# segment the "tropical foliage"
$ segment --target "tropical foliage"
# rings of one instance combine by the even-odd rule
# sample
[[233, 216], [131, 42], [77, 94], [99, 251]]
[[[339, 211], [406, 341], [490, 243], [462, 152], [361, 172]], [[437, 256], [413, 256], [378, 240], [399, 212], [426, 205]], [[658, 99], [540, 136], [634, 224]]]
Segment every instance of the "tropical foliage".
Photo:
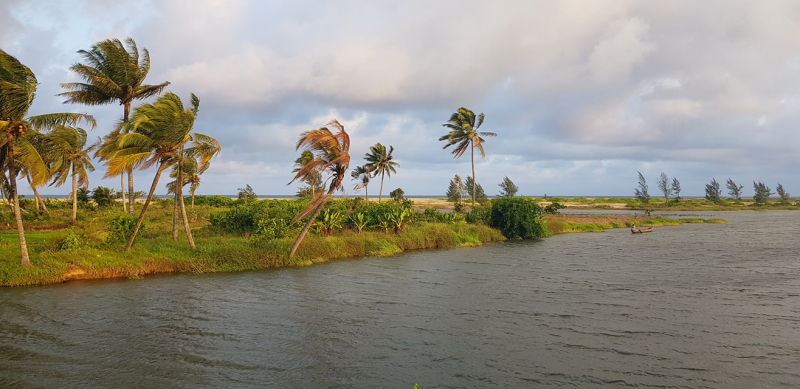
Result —
[[315, 155], [313, 159], [296, 172], [293, 182], [299, 179], [305, 179], [315, 172], [321, 173], [326, 172], [331, 176], [327, 179], [330, 181], [327, 192], [315, 195], [308, 207], [301, 212], [291, 222], [295, 223], [308, 216], [308, 221], [299, 234], [289, 253], [289, 258], [291, 259], [317, 216], [333, 194], [340, 189], [346, 173], [349, 167], [350, 159], [349, 151], [350, 145], [350, 139], [343, 126], [337, 120], [333, 120], [324, 127], [302, 133], [296, 147], [310, 151]]
[[379, 193], [379, 203], [381, 200], [385, 176], [391, 177], [391, 173], [396, 173], [396, 169], [399, 165], [393, 158], [392, 153], [394, 149], [390, 144], [388, 152], [385, 146], [380, 143], [377, 143], [371, 147], [369, 152], [365, 156], [367, 163], [364, 168], [374, 177], [381, 176], [381, 183]]
[[47, 143], [45, 132], [60, 126], [73, 126], [85, 123], [95, 126], [94, 118], [88, 115], [71, 113], [58, 113], [28, 116], [28, 112], [32, 105], [37, 87], [37, 80], [33, 72], [14, 57], [0, 49], [0, 131], [3, 135], [0, 141], [0, 165], [5, 176], [3, 180], [8, 186], [15, 216], [20, 244], [22, 266], [31, 266], [26, 243], [16, 183], [18, 174], [24, 169], [31, 182], [32, 187], [40, 185], [49, 179], [49, 170], [44, 152], [40, 146]]
[[[478, 130], [484, 122], [484, 114], [482, 113], [477, 116], [470, 110], [462, 107], [452, 114], [450, 119], [443, 126], [450, 130], [448, 134], [439, 138], [439, 141], [445, 141], [448, 143], [442, 148], [445, 149], [454, 145], [452, 152], [455, 158], [460, 158], [468, 148], [471, 154], [472, 177], [476, 177], [475, 171], [474, 152], [475, 147], [479, 150], [482, 158], [485, 157], [485, 151], [483, 147], [484, 137], [497, 136], [497, 134], [492, 132], [479, 132]], [[476, 199], [475, 194], [477, 191], [473, 181], [472, 195], [472, 205], [474, 209]]]
[[[65, 83], [60, 86], [68, 91], [58, 94], [67, 98], [65, 103], [74, 103], [88, 105], [103, 105], [117, 103], [123, 106], [123, 124], [128, 122], [133, 101], [149, 98], [159, 94], [171, 83], [167, 82], [155, 85], [147, 85], [143, 83], [150, 70], [150, 60], [149, 53], [146, 49], [138, 50], [135, 41], [131, 38], [127, 38], [124, 44], [117, 39], [108, 39], [97, 43], [88, 50], [79, 50], [78, 54], [83, 58], [84, 63], [76, 63], [69, 68], [85, 82], [78, 83]], [[133, 216], [134, 195], [132, 169], [126, 171], [128, 175], [129, 203], [129, 213]], [[108, 142], [113, 142], [119, 134], [112, 132], [107, 138]], [[98, 150], [100, 157], [105, 160], [104, 151]], [[118, 175], [125, 173], [120, 171]]]

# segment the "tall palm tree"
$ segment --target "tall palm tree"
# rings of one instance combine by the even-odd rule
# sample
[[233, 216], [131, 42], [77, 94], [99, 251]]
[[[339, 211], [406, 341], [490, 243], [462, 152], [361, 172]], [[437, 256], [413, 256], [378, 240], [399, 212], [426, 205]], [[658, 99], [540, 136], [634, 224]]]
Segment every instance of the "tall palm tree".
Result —
[[89, 154], [89, 150], [84, 148], [87, 140], [87, 135], [86, 131], [80, 128], [62, 126], [58, 126], [50, 134], [51, 141], [54, 147], [50, 149], [54, 151], [60, 156], [54, 160], [52, 168], [53, 173], [51, 185], [60, 186], [66, 182], [67, 178], [71, 176], [72, 182], [72, 209], [71, 222], [75, 225], [77, 214], [77, 193], [78, 187], [88, 188], [89, 183], [88, 178], [88, 172], [94, 171]]
[[477, 116], [477, 122], [475, 114], [471, 110], [461, 107], [451, 117], [443, 126], [451, 130], [449, 133], [439, 138], [439, 141], [447, 141], [447, 144], [442, 149], [446, 149], [450, 146], [455, 146], [452, 152], [455, 158], [460, 158], [469, 147], [471, 154], [471, 161], [473, 182], [472, 197], [472, 206], [474, 210], [475, 205], [476, 181], [474, 155], [474, 149], [478, 148], [481, 154], [481, 157], [485, 157], [485, 152], [483, 146], [484, 141], [483, 137], [497, 136], [497, 133], [487, 132], [477, 132], [484, 120], [484, 114], [482, 113]]
[[37, 186], [46, 181], [48, 177], [48, 170], [41, 152], [35, 146], [43, 135], [41, 131], [49, 130], [60, 125], [77, 125], [84, 122], [90, 124], [94, 129], [95, 123], [93, 116], [73, 113], [53, 113], [26, 117], [34, 99], [37, 84], [37, 80], [33, 72], [14, 57], [0, 49], [0, 169], [3, 173], [8, 172], [7, 180], [17, 225], [21, 252], [21, 264], [25, 267], [31, 266], [26, 244], [17, 190], [16, 179], [21, 165], [25, 167], [33, 185]]
[[[198, 165], [196, 158], [184, 158], [183, 163], [181, 164], [183, 171], [183, 180], [184, 186], [188, 185], [190, 186], [191, 202], [191, 208], [194, 208], [194, 197], [196, 189], [198, 188], [201, 181], [200, 176], [197, 171]], [[176, 194], [176, 186], [178, 182], [178, 166], [176, 163], [170, 173], [170, 178], [175, 179], [166, 184], [168, 190], [166, 194]]]
[[[150, 60], [149, 53], [146, 49], [138, 50], [135, 41], [131, 38], [126, 38], [127, 49], [118, 39], [108, 39], [97, 43], [88, 51], [82, 50], [78, 51], [86, 63], [76, 63], [69, 68], [86, 82], [82, 83], [65, 83], [60, 86], [69, 91], [58, 94], [67, 98], [65, 103], [76, 103], [88, 105], [104, 105], [112, 103], [118, 103], [123, 106], [123, 122], [127, 124], [133, 100], [145, 99], [160, 94], [169, 83], [168, 81], [157, 85], [142, 85], [150, 69]], [[129, 206], [128, 212], [133, 215], [134, 194], [132, 170], [128, 170]]]
[[391, 176], [392, 173], [396, 173], [396, 167], [400, 165], [393, 160], [392, 152], [394, 151], [393, 146], [389, 145], [388, 153], [385, 147], [380, 143], [376, 143], [374, 146], [370, 147], [370, 152], [364, 156], [368, 163], [365, 166], [374, 176], [381, 175], [381, 184], [379, 192], [379, 202], [381, 202], [383, 185], [385, 176]]
[[291, 259], [319, 213], [330, 198], [341, 186], [349, 167], [350, 157], [349, 153], [350, 139], [343, 125], [334, 119], [324, 127], [302, 133], [295, 149], [303, 148], [314, 153], [314, 159], [301, 168], [290, 183], [308, 176], [314, 172], [330, 172], [328, 192], [316, 194], [307, 208], [302, 211], [291, 222], [295, 223], [307, 216], [310, 217], [298, 236], [289, 254], [289, 259]]
[[[136, 168], [143, 170], [156, 165], [157, 169], [149, 192], [125, 250], [129, 252], [141, 226], [147, 209], [151, 201], [161, 175], [166, 168], [180, 162], [186, 143], [192, 140], [212, 138], [199, 134], [191, 134], [199, 105], [199, 99], [192, 93], [191, 98], [191, 106], [186, 109], [178, 96], [170, 92], [160, 97], [153, 103], [143, 104], [135, 109], [129, 122], [125, 124], [128, 130], [121, 133], [118, 140], [118, 150], [108, 162], [106, 176], [115, 176], [121, 172]], [[184, 211], [184, 226], [191, 249], [196, 249], [186, 216]], [[207, 164], [213, 155], [202, 160], [200, 165]]]
[[357, 182], [354, 186], [354, 190], [358, 191], [359, 189], [364, 188], [365, 190], [365, 198], [368, 202], [368, 186], [370, 182], [371, 178], [370, 171], [364, 166], [358, 166], [351, 171], [351, 178]]

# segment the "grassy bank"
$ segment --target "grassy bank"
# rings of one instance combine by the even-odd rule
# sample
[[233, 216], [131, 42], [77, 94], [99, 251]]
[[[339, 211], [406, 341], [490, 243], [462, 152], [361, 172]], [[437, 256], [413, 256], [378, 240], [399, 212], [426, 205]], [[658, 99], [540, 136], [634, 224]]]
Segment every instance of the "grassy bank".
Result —
[[[123, 213], [118, 209], [85, 209], [80, 211], [77, 225], [69, 226], [69, 209], [52, 208], [48, 214], [29, 212], [25, 215], [26, 234], [33, 265], [30, 269], [19, 265], [19, 246], [17, 234], [9, 215], [0, 213], [0, 256], [0, 286], [16, 286], [57, 283], [72, 280], [128, 277], [133, 279], [156, 273], [196, 273], [225, 272], [309, 265], [338, 259], [393, 255], [411, 250], [476, 246], [505, 239], [499, 231], [479, 222], [467, 223], [464, 216], [431, 212], [420, 213], [398, 235], [386, 226], [367, 226], [360, 235], [355, 228], [343, 221], [331, 236], [318, 231], [307, 236], [292, 261], [286, 258], [296, 235], [296, 230], [267, 223], [258, 223], [256, 219], [289, 220], [281, 213], [293, 210], [290, 200], [265, 200], [266, 207], [238, 208], [238, 212], [230, 213], [231, 206], [201, 205], [190, 211], [191, 227], [199, 250], [191, 251], [182, 230], [178, 242], [172, 240], [172, 201], [159, 200], [153, 204], [147, 214], [146, 225], [129, 254], [123, 251], [124, 239], [115, 238], [109, 230], [109, 222]], [[725, 222], [720, 220], [649, 218], [643, 215], [610, 216], [564, 215], [543, 216], [550, 234], [597, 231], [641, 225], [661, 226], [701, 222]], [[346, 214], [350, 206], [368, 213], [381, 211], [381, 206], [372, 205], [366, 208], [356, 199], [337, 201], [331, 206]], [[213, 220], [225, 220], [228, 230], [214, 229]], [[373, 214], [372, 218], [377, 225], [381, 215]], [[226, 213], [235, 217], [221, 218]]]
[[5, 229], [0, 232], [0, 286], [16, 286], [57, 283], [76, 279], [136, 278], [155, 273], [193, 273], [226, 272], [293, 266], [302, 266], [339, 259], [372, 256], [388, 256], [410, 250], [464, 247], [505, 240], [500, 232], [481, 224], [420, 222], [408, 225], [399, 235], [383, 230], [365, 230], [360, 234], [353, 230], [343, 229], [332, 236], [309, 234], [292, 260], [286, 259], [295, 235], [272, 239], [257, 239], [249, 234], [230, 234], [210, 229], [209, 216], [226, 210], [212, 207], [197, 207], [193, 213], [192, 228], [198, 250], [190, 250], [182, 230], [178, 242], [173, 241], [171, 233], [171, 203], [166, 201], [155, 205], [148, 213], [147, 224], [130, 253], [123, 252], [124, 241], [110, 239], [106, 226], [109, 220], [120, 215], [120, 210], [99, 210], [83, 212], [76, 226], [66, 227], [63, 221], [69, 211], [51, 210], [49, 215], [28, 215], [29, 231], [26, 235], [33, 266], [25, 269], [19, 265], [19, 246], [16, 230]]

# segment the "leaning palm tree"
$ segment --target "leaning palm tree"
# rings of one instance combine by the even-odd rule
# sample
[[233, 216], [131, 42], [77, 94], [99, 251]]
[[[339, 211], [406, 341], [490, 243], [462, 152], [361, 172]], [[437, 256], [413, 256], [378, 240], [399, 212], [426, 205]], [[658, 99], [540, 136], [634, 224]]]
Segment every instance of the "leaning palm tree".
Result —
[[[137, 168], [143, 170], [156, 165], [157, 169], [148, 195], [142, 207], [137, 222], [126, 246], [125, 250], [130, 251], [153, 196], [161, 175], [165, 169], [179, 162], [185, 146], [192, 138], [205, 137], [200, 134], [191, 134], [192, 129], [199, 106], [199, 99], [192, 93], [191, 98], [191, 108], [185, 108], [180, 98], [173, 93], [166, 93], [154, 102], [141, 105], [135, 109], [129, 122], [121, 124], [128, 128], [120, 134], [118, 141], [118, 149], [108, 163], [106, 177], [115, 176], [121, 172]], [[184, 211], [184, 226], [191, 249], [196, 248], [188, 225], [188, 221]], [[211, 156], [200, 164], [207, 164]]]
[[[308, 176], [314, 172], [329, 172], [331, 176], [329, 178], [330, 182], [327, 193], [317, 193], [307, 208], [302, 211], [291, 222], [295, 223], [307, 216], [309, 218], [293, 245], [289, 254], [289, 259], [291, 259], [319, 213], [333, 194], [340, 189], [348, 168], [350, 160], [349, 150], [350, 144], [349, 136], [346, 132], [344, 126], [334, 119], [324, 127], [302, 133], [295, 149], [303, 148], [314, 153], [314, 159], [301, 168], [290, 183]], [[329, 127], [333, 128], [333, 132]]]
[[[175, 194], [173, 225], [173, 240], [178, 241], [178, 230], [177, 226], [178, 212], [180, 212], [184, 221], [188, 220], [187, 219], [182, 189], [189, 181], [187, 178], [187, 171], [190, 177], [195, 177], [195, 184], [191, 187], [192, 199], [192, 207], [194, 204], [194, 192], [199, 184], [199, 175], [206, 171], [210, 164], [210, 160], [221, 151], [221, 145], [215, 138], [198, 133], [190, 134], [193, 146], [185, 149], [185, 144], [180, 146], [178, 153], [178, 158], [173, 170], [176, 180], [172, 183], [168, 183], [168, 189], [172, 189], [171, 193]], [[189, 228], [187, 223], [185, 223], [185, 228]]]
[[388, 153], [385, 147], [380, 143], [376, 143], [374, 146], [370, 147], [370, 152], [364, 156], [368, 163], [364, 166], [372, 173], [373, 176], [381, 175], [381, 184], [379, 192], [379, 202], [381, 202], [383, 185], [385, 176], [391, 177], [391, 173], [396, 173], [396, 167], [400, 165], [393, 160], [392, 152], [394, 151], [393, 146], [389, 145]]
[[[169, 82], [153, 85], [142, 85], [150, 69], [150, 60], [149, 53], [146, 49], [138, 50], [135, 41], [131, 38], [126, 38], [125, 43], [127, 47], [117, 39], [108, 39], [97, 43], [88, 51], [82, 50], [78, 51], [86, 63], [77, 63], [71, 66], [70, 70], [76, 73], [86, 83], [65, 83], [60, 86], [69, 91], [58, 94], [67, 98], [65, 103], [76, 103], [88, 105], [104, 105], [112, 103], [118, 103], [123, 106], [123, 123], [128, 122], [133, 100], [145, 99], [157, 95], [162, 92]], [[129, 213], [133, 216], [134, 194], [132, 169], [119, 174], [127, 173], [128, 177], [129, 201]]]
[[37, 186], [46, 181], [48, 177], [48, 169], [42, 153], [34, 145], [40, 142], [40, 138], [44, 135], [41, 131], [48, 130], [60, 125], [77, 125], [83, 122], [88, 123], [94, 128], [95, 122], [92, 116], [74, 113], [55, 113], [26, 117], [34, 99], [37, 83], [34, 73], [14, 57], [0, 49], [0, 135], [0, 171], [8, 173], [7, 179], [19, 236], [22, 266], [27, 267], [31, 266], [26, 244], [18, 197], [16, 181], [20, 165], [25, 167], [33, 185]]
[[368, 186], [370, 182], [371, 178], [370, 172], [366, 166], [358, 166], [351, 171], [351, 178], [356, 182], [354, 186], [354, 190], [357, 191], [364, 187], [365, 193], [365, 200], [369, 201], [368, 200]]
[[87, 134], [85, 130], [79, 128], [64, 126], [59, 126], [54, 129], [50, 135], [50, 140], [53, 145], [51, 149], [57, 153], [59, 157], [55, 159], [52, 168], [53, 176], [51, 185], [60, 186], [64, 184], [69, 176], [71, 177], [72, 185], [72, 207], [71, 222], [75, 225], [77, 214], [77, 193], [78, 187], [88, 188], [89, 184], [88, 177], [88, 172], [94, 171], [89, 154], [89, 150], [84, 148], [87, 140]]
[[452, 152], [455, 158], [460, 158], [469, 147], [471, 154], [471, 160], [473, 183], [472, 194], [472, 207], [475, 208], [476, 181], [474, 155], [474, 148], [480, 149], [481, 157], [485, 157], [485, 152], [483, 146], [484, 139], [481, 137], [497, 136], [497, 133], [487, 132], [477, 132], [484, 120], [484, 113], [479, 114], [476, 122], [476, 116], [471, 110], [461, 107], [457, 112], [452, 114], [448, 122], [442, 125], [450, 129], [449, 133], [439, 138], [440, 141], [448, 141], [443, 150], [451, 146], [455, 146]]

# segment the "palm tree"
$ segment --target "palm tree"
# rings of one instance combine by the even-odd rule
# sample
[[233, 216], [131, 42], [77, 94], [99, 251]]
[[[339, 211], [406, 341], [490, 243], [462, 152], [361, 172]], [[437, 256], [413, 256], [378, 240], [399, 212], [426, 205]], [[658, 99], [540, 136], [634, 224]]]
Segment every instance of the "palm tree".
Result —
[[[153, 103], [143, 104], [135, 109], [130, 121], [124, 124], [128, 130], [121, 133], [118, 140], [118, 149], [108, 164], [106, 176], [115, 176], [121, 172], [137, 168], [143, 170], [156, 165], [157, 169], [152, 185], [125, 250], [129, 252], [140, 228], [147, 209], [151, 201], [161, 175], [165, 169], [181, 161], [186, 143], [192, 140], [201, 144], [198, 148], [207, 149], [206, 145], [214, 143], [207, 140], [214, 139], [201, 134], [191, 133], [199, 106], [199, 99], [192, 93], [191, 98], [191, 107], [186, 109], [178, 96], [170, 92], [160, 97]], [[191, 249], [196, 249], [185, 212], [183, 212], [184, 226]], [[200, 166], [206, 165], [213, 155], [203, 156]], [[179, 183], [181, 177], [179, 172]]]
[[[173, 187], [175, 196], [173, 226], [173, 240], [177, 241], [178, 237], [177, 218], [178, 210], [180, 212], [184, 221], [184, 225], [185, 229], [189, 229], [185, 207], [184, 197], [182, 191], [183, 186], [188, 182], [184, 175], [188, 169], [196, 179], [197, 184], [192, 186], [192, 207], [194, 202], [194, 192], [199, 184], [199, 175], [209, 168], [211, 159], [221, 151], [221, 145], [215, 138], [198, 133], [190, 134], [193, 146], [189, 148], [185, 148], [185, 143], [179, 146], [178, 158], [174, 167], [175, 179]], [[189, 242], [193, 245], [191, 238]]]
[[481, 137], [497, 136], [497, 133], [487, 132], [477, 132], [484, 120], [484, 113], [479, 114], [476, 121], [475, 114], [471, 110], [461, 107], [457, 112], [452, 114], [450, 120], [442, 126], [449, 128], [450, 132], [446, 135], [442, 137], [438, 140], [447, 142], [443, 149], [456, 145], [452, 152], [455, 158], [460, 158], [469, 147], [471, 154], [471, 161], [473, 182], [472, 197], [472, 206], [474, 210], [475, 205], [476, 181], [474, 155], [474, 148], [480, 149], [481, 157], [485, 157], [485, 152], [483, 146], [484, 139]]
[[0, 49], [0, 134], [0, 170], [8, 173], [7, 179], [18, 231], [21, 253], [21, 264], [25, 267], [31, 266], [26, 244], [17, 190], [16, 181], [20, 166], [24, 166], [31, 180], [31, 185], [37, 186], [46, 181], [48, 177], [48, 169], [40, 151], [34, 145], [40, 141], [43, 130], [49, 130], [60, 125], [77, 125], [83, 122], [88, 123], [94, 128], [95, 122], [92, 116], [73, 113], [55, 113], [26, 117], [34, 99], [37, 84], [37, 80], [33, 72], [14, 57]]
[[370, 172], [366, 166], [358, 166], [351, 171], [351, 178], [357, 182], [354, 186], [354, 190], [357, 191], [364, 187], [365, 191], [365, 200], [369, 201], [368, 200], [368, 186], [370, 182], [371, 177]]
[[394, 148], [390, 145], [388, 152], [385, 147], [380, 143], [376, 143], [374, 146], [370, 147], [370, 152], [364, 156], [368, 163], [365, 166], [374, 176], [381, 175], [381, 184], [379, 192], [379, 202], [381, 202], [383, 185], [385, 176], [391, 176], [392, 173], [396, 173], [396, 167], [400, 165], [393, 160], [392, 152]]
[[[301, 178], [302, 181], [307, 183], [312, 198], [315, 197], [317, 188], [320, 187], [321, 181], [321, 174], [315, 170], [307, 172], [307, 175]], [[296, 159], [292, 173], [298, 173], [300, 170], [314, 159], [314, 154], [308, 150], [304, 150], [299, 158]], [[305, 189], [301, 187], [301, 193], [305, 191]]]
[[[145, 99], [160, 94], [169, 83], [168, 81], [157, 85], [142, 85], [150, 69], [150, 60], [149, 53], [146, 49], [138, 50], [135, 41], [131, 38], [126, 38], [127, 49], [118, 39], [108, 39], [97, 43], [88, 51], [82, 50], [78, 51], [87, 64], [77, 63], [71, 66], [70, 70], [76, 73], [86, 83], [65, 83], [60, 86], [69, 91], [58, 94], [67, 98], [65, 103], [76, 103], [88, 105], [104, 105], [114, 103], [118, 103], [123, 106], [123, 123], [127, 123], [131, 109], [132, 101], [136, 99]], [[129, 213], [133, 216], [134, 194], [132, 169], [128, 173], [129, 205]]]
[[88, 189], [89, 184], [87, 171], [94, 171], [94, 167], [91, 162], [88, 149], [84, 149], [87, 139], [87, 135], [86, 131], [80, 128], [62, 126], [58, 126], [51, 133], [51, 142], [55, 145], [51, 150], [55, 151], [60, 158], [56, 158], [52, 167], [53, 173], [51, 185], [60, 186], [65, 183], [70, 175], [72, 179], [72, 208], [71, 223], [76, 224], [77, 208], [77, 191], [79, 186]]
[[[308, 221], [298, 236], [289, 254], [289, 259], [291, 259], [319, 213], [333, 194], [340, 189], [349, 165], [350, 159], [349, 151], [350, 143], [349, 136], [346, 132], [344, 126], [334, 119], [324, 127], [302, 133], [295, 149], [303, 148], [314, 153], [314, 158], [300, 169], [290, 183], [309, 176], [312, 172], [329, 172], [331, 176], [329, 177], [330, 183], [327, 193], [317, 193], [307, 208], [302, 211], [293, 219], [292, 224], [309, 215]], [[328, 128], [333, 127], [334, 131]]]

